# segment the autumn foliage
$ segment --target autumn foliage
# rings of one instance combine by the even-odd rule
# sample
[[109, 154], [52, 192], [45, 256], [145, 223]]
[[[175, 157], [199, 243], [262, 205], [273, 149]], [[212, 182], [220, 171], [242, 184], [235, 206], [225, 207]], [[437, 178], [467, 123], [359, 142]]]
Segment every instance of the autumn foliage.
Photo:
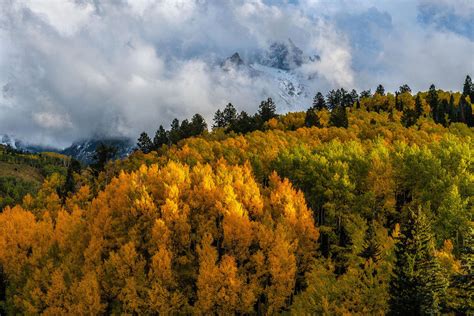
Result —
[[[275, 314], [287, 312], [299, 315], [380, 315], [404, 311], [409, 301], [415, 312], [466, 314], [474, 311], [472, 279], [474, 188], [474, 130], [463, 123], [439, 124], [426, 114], [431, 111], [424, 94], [420, 104], [405, 92], [395, 97], [390, 94], [361, 99], [358, 107], [346, 108], [348, 128], [332, 126], [330, 110], [321, 109], [317, 111], [318, 126], [308, 127], [304, 113], [290, 113], [267, 120], [260, 129], [244, 134], [221, 128], [197, 137], [186, 138], [147, 153], [137, 151], [128, 158], [108, 163], [99, 173], [89, 168], [69, 173], [69, 191], [62, 190], [66, 181], [60, 173], [49, 176], [35, 195], [26, 195], [20, 205], [7, 207], [0, 214], [0, 314], [140, 314]], [[421, 111], [417, 119], [407, 124], [406, 112], [396, 110], [401, 101], [405, 110]], [[439, 92], [440, 100], [459, 95]]]
[[261, 189], [253, 178], [249, 164], [239, 167], [220, 162], [213, 168], [208, 165], [197, 165], [192, 168], [179, 163], [170, 162], [165, 167], [143, 166], [134, 173], [121, 173], [95, 198], [89, 201], [86, 186], [64, 206], [55, 207], [55, 192], [46, 197], [47, 204], [31, 202], [39, 208], [20, 207], [8, 208], [0, 215], [0, 263], [8, 281], [7, 311], [13, 313], [75, 314], [118, 313], [211, 313], [250, 312], [256, 307], [264, 313], [275, 313], [288, 306], [295, 289], [303, 286], [301, 277], [309, 271], [317, 247], [318, 231], [302, 194], [294, 189], [288, 180], [281, 180], [275, 173], [269, 178], [269, 187]]

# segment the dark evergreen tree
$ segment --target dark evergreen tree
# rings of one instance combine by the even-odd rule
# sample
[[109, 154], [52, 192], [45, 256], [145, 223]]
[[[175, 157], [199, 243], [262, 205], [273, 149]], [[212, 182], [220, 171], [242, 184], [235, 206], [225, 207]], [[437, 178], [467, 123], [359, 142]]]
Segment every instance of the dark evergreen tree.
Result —
[[417, 117], [417, 118], [421, 117], [423, 114], [423, 109], [422, 102], [421, 98], [419, 94], [418, 93], [415, 99], [415, 109]]
[[234, 106], [230, 103], [228, 103], [225, 108], [223, 112], [224, 122], [224, 127], [227, 127], [233, 124], [235, 121], [237, 117], [237, 112]]
[[395, 94], [395, 109], [401, 112], [405, 111], [404, 110], [403, 104], [404, 103], [400, 102], [399, 98], [400, 92], [396, 91]]
[[187, 138], [191, 136], [191, 126], [190, 122], [186, 119], [184, 119], [181, 123], [179, 131], [179, 137], [178, 141], [182, 139]]
[[272, 99], [269, 97], [266, 101], [262, 101], [260, 105], [259, 106], [258, 115], [260, 119], [262, 124], [267, 121], [277, 116], [276, 113], [276, 106]]
[[191, 136], [196, 136], [200, 135], [206, 131], [207, 129], [207, 123], [206, 123], [204, 118], [199, 114], [195, 114], [192, 118], [191, 120], [190, 127], [190, 132]]
[[390, 315], [440, 315], [441, 303], [444, 299], [447, 282], [443, 275], [437, 259], [434, 254], [434, 240], [431, 231], [431, 226], [427, 217], [420, 206], [416, 211], [408, 209], [408, 213], [401, 225], [401, 234], [396, 246], [395, 252], [397, 261], [394, 270], [394, 276], [390, 284]]
[[411, 93], [412, 91], [410, 87], [406, 84], [403, 85], [399, 87], [399, 91], [400, 93], [404, 93], [406, 92]]
[[416, 110], [415, 110], [407, 108], [403, 110], [403, 113], [401, 118], [401, 122], [404, 126], [408, 128], [416, 124], [418, 117]]
[[369, 225], [365, 235], [364, 243], [364, 247], [360, 255], [362, 257], [366, 260], [367, 260], [371, 259], [373, 262], [377, 262], [379, 260], [381, 252], [380, 246], [377, 242], [375, 233], [374, 222], [372, 221]]
[[219, 128], [224, 128], [226, 125], [224, 114], [221, 110], [217, 110], [214, 116], [213, 121], [214, 123], [212, 127], [214, 128], [212, 129]]
[[93, 161], [94, 161], [91, 165], [91, 166], [97, 176], [101, 171], [103, 171], [105, 167], [105, 166], [109, 160], [113, 159], [117, 156], [117, 152], [118, 152], [117, 148], [113, 146], [110, 146], [104, 143], [100, 143], [96, 148], [95, 153], [93, 157]]
[[449, 111], [448, 109], [449, 117], [449, 121], [452, 122], [456, 122], [457, 120], [457, 110], [455, 106], [454, 100], [454, 96], [451, 94], [449, 102]]
[[255, 117], [250, 116], [244, 111], [242, 111], [238, 116], [236, 121], [235, 122], [230, 128], [230, 130], [235, 131], [233, 132], [245, 134], [253, 131], [257, 129], [257, 127]]
[[168, 133], [164, 128], [162, 125], [160, 125], [154, 136], [153, 143], [154, 149], [158, 149], [162, 147], [162, 145], [168, 145], [169, 143], [169, 138]]
[[171, 124], [171, 128], [169, 132], [169, 140], [171, 144], [175, 144], [182, 138], [181, 135], [181, 129], [179, 121], [176, 117], [172, 122]]
[[368, 98], [372, 96], [371, 91], [370, 89], [366, 90], [365, 90], [360, 93], [360, 99], [364, 98]]
[[463, 247], [461, 247], [460, 255], [462, 272], [459, 275], [455, 276], [451, 286], [453, 291], [450, 292], [454, 294], [450, 299], [455, 307], [453, 311], [458, 315], [474, 315], [474, 228], [472, 225], [464, 238]]
[[326, 97], [327, 101], [327, 107], [331, 110], [332, 110], [341, 105], [342, 105], [343, 97], [343, 96], [340, 89], [336, 90], [332, 89], [334, 90], [329, 91]]
[[347, 115], [346, 108], [342, 106], [338, 106], [331, 111], [330, 120], [330, 125], [336, 127], [342, 127], [347, 128], [348, 126], [348, 119]]
[[61, 193], [63, 201], [64, 202], [69, 193], [75, 193], [76, 189], [76, 182], [74, 178], [74, 174], [76, 174], [80, 173], [81, 169], [81, 165], [79, 161], [73, 158], [71, 158], [71, 159], [68, 166], [65, 182]]
[[318, 111], [320, 111], [324, 109], [327, 109], [327, 107], [325, 99], [321, 92], [317, 92], [313, 100], [313, 108], [317, 110]]
[[467, 74], [463, 87], [463, 93], [461, 93], [465, 96], [469, 96], [471, 100], [471, 103], [474, 102], [473, 98], [474, 88], [471, 77], [468, 75]]
[[148, 153], [153, 150], [153, 143], [151, 139], [146, 132], [142, 132], [139, 137], [138, 139], [137, 146], [138, 150], [142, 151], [144, 153]]
[[444, 126], [447, 126], [448, 121], [446, 119], [446, 115], [448, 114], [449, 106], [448, 100], [444, 99], [439, 103], [437, 116], [438, 118], [438, 122]]
[[438, 92], [434, 84], [432, 84], [429, 89], [426, 99], [427, 102], [430, 107], [432, 116], [435, 122], [438, 122], [438, 113], [439, 101]]
[[385, 91], [384, 87], [380, 84], [379, 84], [376, 89], [375, 93], [383, 96], [385, 95]]
[[351, 104], [355, 103], [359, 101], [359, 96], [356, 90], [354, 89], [352, 89], [350, 93], [351, 103]]
[[320, 121], [315, 109], [312, 107], [306, 111], [305, 120], [305, 125], [306, 127], [310, 127], [315, 126], [320, 127]]

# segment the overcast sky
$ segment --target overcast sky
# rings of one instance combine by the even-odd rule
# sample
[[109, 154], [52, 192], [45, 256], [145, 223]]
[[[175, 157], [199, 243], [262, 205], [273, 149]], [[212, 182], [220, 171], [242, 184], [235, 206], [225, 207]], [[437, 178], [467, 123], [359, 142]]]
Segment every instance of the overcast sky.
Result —
[[[340, 87], [362, 89], [374, 88], [379, 82], [392, 91], [407, 82], [414, 90], [425, 90], [432, 83], [443, 89], [459, 90], [467, 73], [474, 74], [474, 0], [389, 0], [383, 1], [339, 0], [112, 0], [2, 0], [0, 6], [0, 134], [7, 133], [33, 143], [66, 146], [74, 140], [95, 135], [119, 135], [135, 137], [142, 129], [151, 133], [160, 124], [168, 125], [173, 117], [184, 118], [198, 112], [210, 119], [217, 108], [231, 101], [239, 108], [254, 112], [260, 100], [269, 95], [268, 82], [240, 73], [226, 73], [218, 66], [218, 62], [238, 51], [246, 59], [260, 51], [265, 51], [272, 42], [290, 39], [308, 55], [319, 55], [321, 60], [302, 65], [297, 72], [315, 74], [314, 91]], [[280, 111], [285, 112], [284, 104], [277, 104]]]

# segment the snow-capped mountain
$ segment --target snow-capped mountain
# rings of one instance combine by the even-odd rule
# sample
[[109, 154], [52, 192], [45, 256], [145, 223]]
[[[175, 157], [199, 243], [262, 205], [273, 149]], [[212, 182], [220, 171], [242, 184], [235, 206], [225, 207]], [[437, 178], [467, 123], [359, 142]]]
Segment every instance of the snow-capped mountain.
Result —
[[35, 145], [27, 143], [12, 136], [7, 134], [0, 135], [0, 145], [9, 146], [15, 149], [32, 153], [51, 152], [55, 152], [70, 156], [86, 164], [89, 164], [93, 162], [93, 158], [96, 149], [99, 144], [103, 143], [109, 146], [113, 146], [117, 148], [117, 158], [123, 158], [128, 156], [135, 148], [134, 141], [128, 138], [121, 137], [109, 138], [100, 138], [86, 139], [74, 142], [72, 145], [64, 149], [61, 149], [48, 146]]
[[297, 69], [304, 64], [311, 62], [318, 62], [320, 59], [318, 55], [308, 56], [304, 55], [302, 50], [297, 47], [290, 39], [288, 42], [277, 42], [270, 45], [268, 50], [259, 54], [247, 61], [243, 60], [237, 52], [223, 61], [220, 65], [223, 70], [227, 72], [233, 71], [246, 73], [251, 77], [257, 77], [269, 83], [270, 92], [278, 104], [282, 104], [288, 109], [299, 109], [308, 107], [315, 92], [310, 90], [310, 82], [313, 78], [304, 75]]
[[134, 151], [135, 145], [131, 139], [127, 138], [118, 138], [107, 138], [87, 139], [75, 142], [70, 146], [61, 151], [62, 154], [70, 156], [86, 164], [89, 164], [93, 162], [93, 158], [97, 147], [102, 143], [106, 145], [111, 146], [117, 148], [117, 158], [122, 158], [126, 157]]

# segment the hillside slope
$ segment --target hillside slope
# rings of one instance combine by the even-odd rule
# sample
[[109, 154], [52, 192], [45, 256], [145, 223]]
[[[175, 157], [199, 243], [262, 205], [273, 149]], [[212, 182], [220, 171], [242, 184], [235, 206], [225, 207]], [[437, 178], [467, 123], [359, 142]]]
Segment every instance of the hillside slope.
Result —
[[0, 209], [2, 209], [7, 205], [13, 205], [21, 202], [22, 198], [27, 194], [35, 194], [46, 178], [54, 173], [65, 175], [69, 158], [60, 154], [52, 153], [44, 153], [36, 154], [24, 153], [8, 146], [0, 145]]

